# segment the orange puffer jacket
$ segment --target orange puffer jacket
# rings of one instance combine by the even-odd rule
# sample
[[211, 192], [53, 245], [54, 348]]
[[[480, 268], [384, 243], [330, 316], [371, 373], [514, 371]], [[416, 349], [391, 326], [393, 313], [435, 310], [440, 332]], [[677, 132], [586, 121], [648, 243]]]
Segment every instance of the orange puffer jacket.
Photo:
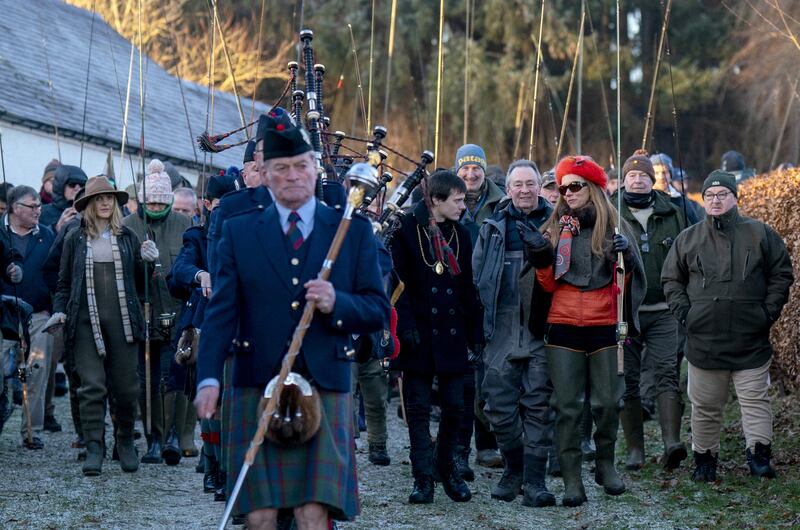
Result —
[[[548, 267], [536, 270], [536, 276], [544, 290], [554, 294], [547, 320], [547, 324], [563, 324], [577, 326], [599, 326], [616, 325], [617, 321], [616, 306], [616, 297], [613, 292], [613, 283], [601, 288], [592, 290], [582, 290], [563, 281], [555, 280], [553, 267]], [[626, 285], [629, 281], [629, 274], [626, 278]]]

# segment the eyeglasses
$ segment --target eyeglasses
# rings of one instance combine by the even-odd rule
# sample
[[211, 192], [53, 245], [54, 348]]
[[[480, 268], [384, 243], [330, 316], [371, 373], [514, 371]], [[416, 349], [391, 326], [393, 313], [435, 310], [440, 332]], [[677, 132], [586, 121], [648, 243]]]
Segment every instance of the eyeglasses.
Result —
[[732, 193], [727, 191], [723, 191], [718, 193], [707, 193], [703, 195], [705, 202], [712, 202], [715, 198], [721, 202], [725, 201]]
[[42, 208], [42, 204], [41, 203], [27, 204], [19, 202], [15, 204], [21, 206], [22, 206], [31, 210], [38, 210]]
[[569, 184], [563, 185], [558, 186], [558, 191], [562, 196], [566, 195], [568, 190], [574, 194], [579, 192], [589, 184], [586, 182], [577, 182], [577, 181]]

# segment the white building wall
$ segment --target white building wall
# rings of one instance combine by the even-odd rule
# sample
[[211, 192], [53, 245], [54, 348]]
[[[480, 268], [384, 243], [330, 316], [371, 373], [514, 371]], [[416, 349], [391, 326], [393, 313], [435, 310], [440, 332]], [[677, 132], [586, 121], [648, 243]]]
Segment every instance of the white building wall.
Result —
[[[61, 163], [81, 167], [89, 177], [105, 172], [108, 151], [107, 147], [84, 143], [82, 165], [80, 142], [73, 139], [61, 137], [56, 141], [56, 135], [0, 121], [0, 128], [7, 182], [16, 185], [25, 184], [38, 190], [41, 186], [41, 179], [46, 165], [54, 158], [59, 159], [59, 146]], [[120, 150], [114, 150], [113, 155], [114, 171], [119, 188], [124, 189], [134, 182], [131, 170], [131, 161], [126, 151], [124, 163], [120, 164]], [[183, 176], [195, 185], [199, 174], [194, 170], [176, 166]], [[141, 172], [141, 163], [137, 156], [132, 159], [134, 171]]]

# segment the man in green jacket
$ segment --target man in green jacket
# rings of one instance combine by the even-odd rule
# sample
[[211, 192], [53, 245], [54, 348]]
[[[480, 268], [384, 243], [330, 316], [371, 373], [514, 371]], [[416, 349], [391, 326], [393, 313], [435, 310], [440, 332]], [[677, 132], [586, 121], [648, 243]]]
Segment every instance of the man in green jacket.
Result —
[[498, 204], [505, 196], [504, 191], [491, 180], [486, 178], [485, 173], [487, 166], [487, 160], [484, 150], [476, 144], [464, 144], [457, 150], [455, 164], [456, 173], [464, 182], [467, 188], [465, 199], [466, 209], [460, 220], [461, 224], [465, 226], [470, 233], [471, 241], [474, 247], [483, 221], [491, 216]]
[[[677, 322], [669, 311], [660, 282], [662, 268], [668, 252], [678, 235], [686, 226], [682, 212], [670, 200], [669, 196], [653, 189], [656, 180], [653, 164], [643, 151], [637, 151], [623, 165], [623, 188], [616, 193], [622, 193], [621, 214], [630, 226], [639, 246], [647, 281], [647, 292], [639, 311], [641, 333], [626, 344], [624, 360], [626, 389], [624, 396], [625, 404], [620, 416], [627, 447], [626, 469], [641, 469], [645, 461], [642, 404], [640, 385], [645, 346], [647, 353], [647, 363], [652, 371], [659, 414], [659, 420], [664, 448], [662, 463], [666, 469], [675, 469], [687, 456], [686, 446], [680, 441], [681, 410], [676, 367], [678, 345]], [[612, 203], [617, 204], [617, 194], [612, 197]]]
[[[153, 241], [151, 260], [143, 253], [143, 258], [153, 263], [154, 269], [149, 281], [150, 325], [151, 430], [147, 433], [148, 451], [142, 458], [142, 463], [161, 463], [163, 456], [170, 465], [178, 464], [181, 454], [176, 439], [172, 434], [172, 427], [176, 419], [185, 416], [188, 403], [183, 392], [172, 391], [161, 394], [162, 383], [166, 386], [171, 358], [175, 354], [172, 344], [172, 324], [182, 305], [182, 301], [170, 295], [166, 282], [166, 277], [182, 247], [184, 231], [191, 226], [191, 219], [172, 210], [174, 197], [169, 176], [160, 160], [154, 159], [148, 165], [147, 175], [143, 184], [139, 186], [137, 212], [126, 217], [123, 221], [123, 225], [135, 232], [141, 241]], [[147, 415], [144, 352], [144, 344], [140, 344], [139, 361], [140, 388], [140, 407], [143, 418]], [[170, 439], [165, 441], [166, 432], [171, 434]]]
[[715, 481], [723, 412], [732, 380], [740, 405], [747, 460], [752, 475], [773, 478], [776, 474], [771, 466], [772, 414], [768, 392], [772, 349], [769, 339], [769, 328], [779, 317], [794, 279], [789, 255], [780, 236], [766, 224], [740, 215], [737, 206], [737, 184], [734, 174], [716, 170], [705, 180], [702, 189], [706, 219], [681, 233], [669, 253], [661, 277], [667, 302], [673, 314], [687, 328], [688, 394], [692, 404], [691, 422], [695, 463], [693, 481]]

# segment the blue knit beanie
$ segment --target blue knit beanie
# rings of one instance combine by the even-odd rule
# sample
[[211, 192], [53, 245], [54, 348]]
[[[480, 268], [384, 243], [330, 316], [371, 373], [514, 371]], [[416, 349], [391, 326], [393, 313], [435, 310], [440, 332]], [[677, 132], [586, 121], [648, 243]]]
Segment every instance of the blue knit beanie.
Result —
[[464, 144], [457, 150], [455, 162], [455, 168], [456, 172], [462, 167], [466, 165], [473, 164], [481, 166], [485, 172], [487, 165], [487, 160], [484, 150], [479, 146], [475, 144]]

